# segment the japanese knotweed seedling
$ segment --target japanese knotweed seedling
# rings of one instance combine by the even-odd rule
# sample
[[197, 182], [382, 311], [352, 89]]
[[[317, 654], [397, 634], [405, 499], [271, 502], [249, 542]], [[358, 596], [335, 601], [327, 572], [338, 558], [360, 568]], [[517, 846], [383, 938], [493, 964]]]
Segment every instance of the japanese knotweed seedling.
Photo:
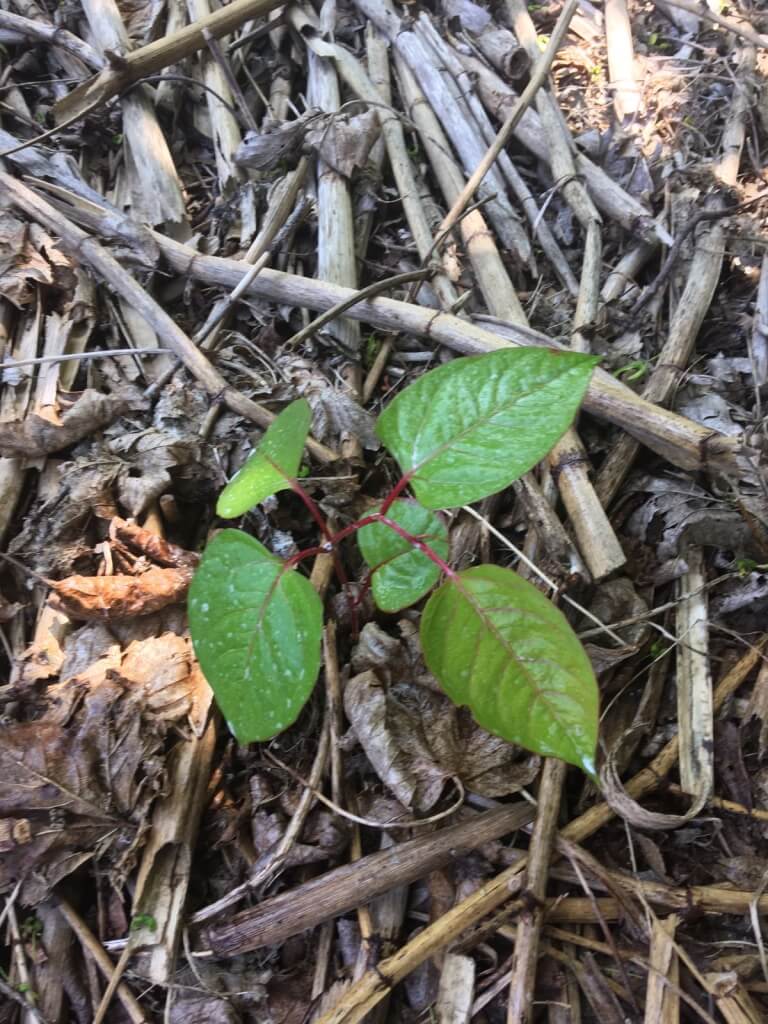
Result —
[[331, 550], [343, 580], [339, 544], [354, 533], [369, 571], [373, 598], [382, 612], [396, 612], [429, 596], [421, 617], [420, 638], [426, 664], [454, 703], [468, 706], [478, 723], [491, 732], [539, 754], [561, 758], [593, 775], [598, 726], [598, 689], [589, 658], [564, 616], [541, 592], [510, 569], [488, 564], [455, 571], [449, 563], [447, 530], [437, 511], [475, 502], [504, 489], [543, 458], [574, 420], [597, 360], [583, 354], [528, 348], [500, 350], [483, 356], [458, 359], [428, 372], [400, 393], [379, 416], [375, 432], [400, 465], [402, 477], [376, 510], [333, 534], [297, 478], [310, 423], [310, 406], [302, 398], [285, 408], [264, 435], [259, 446], [220, 495], [216, 513], [225, 518], [238, 517], [276, 492], [289, 489], [301, 496], [319, 527], [322, 543], [283, 561], [242, 530], [224, 529], [209, 542], [190, 588], [189, 607], [190, 630], [198, 659], [233, 734], [241, 743], [266, 740], [292, 725], [310, 695], [319, 671], [323, 612], [321, 601], [298, 567], [304, 557]]

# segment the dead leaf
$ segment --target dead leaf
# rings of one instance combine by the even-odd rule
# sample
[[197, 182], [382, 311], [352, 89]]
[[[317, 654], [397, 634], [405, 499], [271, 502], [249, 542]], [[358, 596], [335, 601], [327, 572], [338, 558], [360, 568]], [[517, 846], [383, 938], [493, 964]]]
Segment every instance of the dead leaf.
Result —
[[762, 760], [768, 749], [768, 665], [765, 661], [761, 661], [759, 672], [743, 715], [743, 721], [747, 722], [751, 719], [756, 719], [760, 722], [759, 741], [759, 755]]
[[[301, 841], [292, 844], [285, 862], [286, 867], [321, 862], [340, 855], [348, 844], [348, 834], [342, 823], [332, 814], [322, 809], [315, 808], [309, 815], [301, 833]], [[281, 839], [295, 808], [286, 805], [286, 799], [276, 801], [269, 780], [256, 772], [250, 779], [251, 801], [254, 809], [251, 815], [251, 831], [255, 850], [260, 857], [270, 852]]]
[[241, 166], [261, 171], [267, 171], [277, 166], [280, 162], [298, 157], [304, 145], [306, 133], [312, 124], [325, 116], [316, 111], [309, 111], [300, 117], [282, 124], [269, 126], [267, 130], [260, 133], [248, 132], [235, 155], [235, 162]]
[[110, 524], [110, 537], [118, 539], [139, 553], [145, 555], [154, 562], [166, 567], [183, 567], [194, 568], [199, 564], [200, 555], [195, 552], [189, 551], [167, 541], [151, 531], [143, 528], [134, 523], [115, 516]]
[[419, 725], [399, 703], [388, 699], [386, 689], [374, 672], [367, 671], [351, 679], [344, 690], [344, 707], [357, 739], [380, 779], [404, 806], [418, 813], [427, 813], [440, 797], [448, 777], [436, 764], [419, 732]]
[[276, 360], [295, 386], [297, 394], [306, 398], [313, 410], [312, 433], [316, 439], [337, 445], [341, 438], [351, 436], [357, 438], [366, 450], [377, 450], [381, 445], [375, 433], [375, 418], [361, 407], [348, 389], [335, 386], [307, 360], [293, 358], [286, 361]]
[[122, 575], [89, 577], [76, 575], [61, 581], [47, 581], [55, 593], [59, 607], [73, 618], [82, 620], [123, 618], [148, 614], [184, 600], [193, 574], [191, 568], [160, 568], [154, 567], [137, 576]]
[[380, 779], [403, 804], [419, 813], [429, 811], [440, 797], [449, 778], [458, 777], [466, 789], [487, 797], [497, 797], [516, 792], [533, 781], [540, 767], [540, 758], [528, 756], [522, 759], [519, 749], [482, 729], [465, 709], [456, 709], [444, 694], [401, 679], [387, 687], [374, 671], [365, 671], [348, 682], [344, 696], [345, 710], [357, 738]]
[[170, 1015], [170, 1024], [238, 1024], [242, 1020], [229, 1000], [215, 996], [204, 997], [184, 997], [174, 1000]]
[[375, 111], [369, 110], [353, 116], [335, 116], [328, 118], [326, 122], [313, 125], [306, 134], [306, 143], [317, 152], [324, 163], [342, 176], [349, 179], [358, 170], [365, 167], [371, 150], [379, 134], [379, 122]]
[[0, 217], [0, 294], [18, 308], [23, 308], [31, 299], [34, 293], [34, 285], [69, 287], [74, 283], [71, 261], [58, 250], [53, 241], [39, 225], [29, 225], [7, 212], [1, 212]]
[[17, 845], [0, 860], [0, 887], [5, 888], [23, 879], [23, 901], [35, 903], [44, 898], [53, 886], [86, 859], [113, 850], [113, 866], [133, 848], [157, 788], [161, 766], [154, 756], [161, 736], [142, 719], [140, 702], [121, 684], [104, 680], [86, 692], [75, 720], [65, 726], [46, 719], [0, 727], [0, 762], [4, 783], [0, 797], [0, 818], [29, 821], [29, 841]]
[[50, 471], [52, 497], [41, 496], [41, 500], [33, 506], [25, 517], [22, 529], [9, 545], [9, 552], [43, 575], [57, 577], [85, 569], [93, 563], [93, 543], [87, 543], [86, 536], [89, 524], [101, 518], [109, 519], [116, 511], [111, 491], [112, 477], [109, 465], [99, 458], [97, 449], [91, 458], [78, 460], [73, 463], [56, 464], [49, 460], [47, 466]]
[[156, 720], [179, 721], [191, 713], [195, 691], [190, 685], [190, 678], [196, 665], [189, 640], [172, 632], [165, 632], [160, 636], [132, 642], [125, 651], [118, 671], [121, 679], [132, 685], [146, 713], [150, 713]]
[[0, 424], [0, 455], [12, 458], [39, 458], [66, 448], [99, 430], [131, 409], [139, 408], [146, 403], [136, 388], [124, 386], [120, 393], [107, 395], [91, 389], [84, 391], [78, 400], [60, 419], [58, 423], [33, 413], [21, 421]]
[[750, 529], [739, 514], [689, 479], [670, 475], [661, 478], [643, 477], [631, 489], [637, 492], [646, 492], [648, 496], [641, 506], [630, 516], [626, 527], [628, 534], [656, 547], [659, 561], [674, 558], [686, 543], [722, 548], [726, 541], [728, 549], [740, 555], [761, 558], [760, 553]]

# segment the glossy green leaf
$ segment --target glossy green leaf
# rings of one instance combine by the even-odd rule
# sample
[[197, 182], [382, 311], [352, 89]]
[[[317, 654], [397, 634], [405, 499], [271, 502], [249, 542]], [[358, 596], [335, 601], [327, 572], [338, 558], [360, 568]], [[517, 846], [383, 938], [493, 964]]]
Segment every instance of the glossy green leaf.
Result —
[[411, 486], [421, 504], [431, 509], [457, 506], [479, 500], [506, 487], [543, 458], [574, 420], [597, 359], [583, 354], [540, 348], [510, 348], [475, 357], [457, 359], [423, 375], [394, 399], [377, 420], [376, 432], [406, 473], [412, 474]]
[[188, 604], [190, 629], [196, 656], [233, 734], [242, 743], [268, 739], [292, 724], [310, 695], [319, 670], [323, 606], [307, 578], [288, 568], [252, 537], [238, 530], [223, 530], [208, 545], [191, 585]]
[[[366, 563], [372, 571], [371, 585], [375, 603], [384, 612], [394, 612], [413, 604], [422, 598], [438, 581], [441, 570], [431, 559], [384, 523], [374, 523], [361, 528], [357, 534], [359, 546]], [[413, 536], [422, 540], [444, 560], [448, 558], [448, 537], [446, 527], [436, 515], [411, 500], [394, 501], [386, 515]]]
[[309, 431], [311, 419], [311, 409], [306, 399], [298, 399], [286, 407], [275, 419], [264, 434], [258, 447], [223, 490], [217, 502], [217, 514], [225, 518], [233, 518], [243, 514], [271, 495], [290, 488], [298, 472], [302, 454]]
[[447, 581], [431, 596], [421, 620], [421, 642], [426, 663], [454, 703], [468, 706], [477, 722], [487, 730], [539, 754], [560, 758], [594, 775], [598, 722], [598, 689], [590, 661], [564, 616], [542, 593], [511, 570], [485, 564], [462, 572]]

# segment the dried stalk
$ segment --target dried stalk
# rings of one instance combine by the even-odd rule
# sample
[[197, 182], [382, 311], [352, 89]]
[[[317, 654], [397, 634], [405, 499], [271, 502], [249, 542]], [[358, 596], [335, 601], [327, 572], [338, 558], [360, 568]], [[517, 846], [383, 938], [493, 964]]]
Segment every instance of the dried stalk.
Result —
[[88, 67], [98, 70], [104, 67], [105, 61], [95, 49], [75, 35], [65, 29], [41, 19], [34, 20], [0, 9], [0, 29], [17, 33], [22, 41], [29, 39], [63, 49], [77, 58]]
[[281, 4], [281, 0], [233, 0], [233, 2], [215, 11], [207, 17], [122, 56], [115, 67], [110, 67], [74, 90], [54, 106], [54, 117], [58, 125], [79, 118], [119, 94], [141, 79], [155, 74], [189, 56], [206, 45], [203, 29], [208, 30], [215, 39], [226, 36], [250, 19], [262, 16]]
[[[155, 88], [156, 108], [173, 116], [180, 106], [183, 100], [186, 85], [179, 81], [162, 80]], [[166, 17], [164, 38], [173, 36], [187, 24], [187, 10], [184, 0], [169, 0], [166, 4]]]
[[[667, 340], [661, 350], [643, 391], [643, 398], [659, 406], [668, 403], [691, 356], [698, 333], [710, 307], [719, 280], [725, 246], [725, 229], [720, 221], [700, 233], [696, 243], [685, 286], [670, 323]], [[730, 110], [730, 117], [723, 134], [721, 145], [722, 156], [713, 169], [716, 176], [731, 187], [736, 185], [741, 154], [744, 145], [753, 89], [751, 83], [756, 57], [754, 49], [746, 48], [737, 73], [734, 98]], [[604, 504], [608, 505], [618, 491], [639, 450], [636, 440], [625, 435], [620, 438], [601, 468], [597, 481], [597, 492]], [[723, 199], [717, 195], [711, 199], [708, 208], [713, 210], [722, 209]]]
[[650, 940], [649, 965], [646, 992], [644, 1024], [676, 1024], [679, 1020], [679, 998], [675, 990], [679, 988], [679, 964], [675, 951], [675, 933], [681, 919], [677, 914], [672, 914], [665, 920], [654, 919]]
[[153, 809], [151, 832], [139, 867], [133, 904], [133, 917], [152, 914], [154, 926], [131, 931], [128, 946], [132, 951], [141, 951], [142, 974], [156, 984], [167, 985], [173, 976], [180, 939], [185, 922], [184, 911], [200, 819], [204, 810], [216, 738], [215, 720], [209, 717], [212, 701], [212, 693], [200, 674], [196, 688], [191, 737], [181, 741], [172, 754], [163, 795]]
[[[230, 185], [245, 186], [246, 176], [235, 162], [235, 155], [242, 141], [239, 123], [232, 110], [234, 103], [228, 73], [218, 58], [221, 52], [210, 48], [217, 45], [208, 28], [204, 33], [208, 46], [200, 52], [198, 58], [201, 80], [206, 87], [205, 97], [210, 125], [210, 135], [214, 151], [220, 195], [225, 195]], [[241, 223], [241, 241], [252, 238], [255, 216], [253, 192], [247, 185], [240, 197]], [[199, 23], [210, 17], [211, 11], [209, 0], [186, 0], [190, 18]]]
[[689, 569], [677, 581], [678, 603], [676, 611], [677, 655], [677, 716], [680, 740], [680, 779], [683, 791], [706, 800], [711, 796], [714, 786], [714, 727], [712, 701], [712, 683], [710, 667], [708, 598], [704, 557], [702, 548], [691, 546], [683, 553]]
[[464, 35], [496, 69], [504, 77], [513, 81], [520, 79], [528, 72], [531, 63], [529, 55], [508, 30], [492, 21], [487, 12], [476, 4], [462, 0], [455, 2], [451, 0], [443, 0], [442, 5], [444, 15], [448, 17], [457, 17], [461, 22]]
[[[577, 153], [575, 159], [577, 171], [584, 179], [596, 206], [607, 216], [615, 220], [634, 234], [640, 233], [648, 241], [658, 240], [671, 245], [671, 238], [662, 226], [653, 221], [648, 210], [611, 179], [605, 172], [586, 157]], [[482, 62], [469, 55], [459, 54], [466, 69], [475, 75], [476, 87], [484, 105], [491, 115], [504, 121], [518, 101], [518, 95], [504, 81]], [[514, 135], [523, 145], [546, 163], [550, 164], [550, 157], [540, 118], [535, 111], [527, 109], [514, 131]]]
[[[590, 350], [585, 329], [597, 321], [602, 253], [601, 219], [586, 188], [578, 177], [573, 155], [574, 147], [552, 93], [540, 88], [535, 95], [535, 103], [546, 138], [552, 174], [585, 232], [585, 249], [572, 337], [572, 347], [585, 352]], [[626, 562], [624, 553], [607, 516], [589, 480], [587, 457], [575, 431], [570, 429], [549, 454], [549, 462], [559, 489], [568, 510], [581, 552], [593, 578], [599, 580], [611, 574]], [[518, 39], [534, 61], [535, 75], [540, 74], [543, 82], [548, 71], [547, 54], [553, 60], [557, 49], [557, 27], [562, 25], [562, 37], [575, 9], [575, 3], [564, 8], [545, 54], [540, 56], [537, 32], [526, 6], [519, 0], [506, 0], [507, 14]], [[509, 136], [522, 116], [529, 85], [507, 118], [501, 132]]]
[[[44, 224], [58, 234], [65, 248], [76, 253], [104, 278], [118, 294], [134, 307], [150, 324], [164, 344], [172, 351], [208, 392], [222, 401], [233, 411], [265, 427], [274, 420], [274, 415], [263, 407], [235, 391], [170, 317], [137, 283], [102, 246], [61, 214], [48, 203], [9, 175], [0, 172], [0, 180], [13, 203], [34, 220]], [[336, 458], [335, 453], [314, 441], [309, 441], [308, 448], [320, 461], [331, 461]]]
[[[622, 427], [651, 449], [681, 468], [743, 475], [752, 473], [742, 439], [720, 435], [685, 418], [647, 402], [603, 371], [594, 372], [584, 403], [586, 411]], [[558, 347], [548, 337], [530, 329], [485, 318], [485, 322], [494, 322], [494, 333], [446, 313], [439, 313], [393, 299], [379, 297], [374, 300], [361, 302], [347, 310], [347, 315], [381, 329], [425, 337], [464, 354], [480, 354], [513, 344]], [[352, 297], [356, 293], [327, 283], [265, 269], [252, 284], [249, 293], [272, 301], [287, 302], [294, 306], [325, 310]], [[158, 233], [153, 234], [166, 259], [176, 271], [207, 282], [232, 289], [245, 273], [240, 261], [202, 255]]]
[[612, 271], [608, 274], [601, 292], [601, 300], [607, 305], [620, 299], [627, 289], [634, 286], [634, 279], [643, 266], [650, 260], [657, 247], [653, 244], [643, 241], [629, 248], [619, 260]]
[[[431, 59], [420, 38], [397, 15], [388, 0], [356, 0], [356, 5], [379, 29], [398, 51], [409, 66], [443, 125], [461, 159], [467, 173], [471, 173], [483, 155], [485, 148], [476, 131], [468, 121], [464, 107], [457, 108], [456, 102], [439, 70]], [[526, 262], [530, 254], [530, 247], [525, 236], [520, 230], [516, 212], [507, 199], [503, 177], [493, 168], [480, 190], [481, 198], [488, 200], [485, 207], [503, 244], [515, 252], [522, 262]]]
[[252, 266], [252, 270], [244, 276], [239, 284], [224, 298], [216, 302], [205, 323], [195, 335], [194, 340], [204, 350], [215, 348], [217, 340], [238, 300], [247, 290], [268, 259], [272, 245], [294, 209], [310, 165], [306, 157], [302, 157], [294, 170], [279, 181], [272, 191], [269, 204], [262, 218], [259, 232], [243, 258], [243, 262]]
[[472, 1013], [475, 987], [475, 963], [472, 958], [449, 953], [444, 959], [442, 967], [438, 993], [434, 1009], [438, 1021], [442, 1024], [469, 1024]]
[[[131, 197], [135, 220], [153, 224], [182, 221], [186, 216], [181, 184], [167, 142], [157, 119], [151, 97], [144, 86], [140, 86], [121, 98], [123, 118], [125, 156], [131, 182]], [[102, 53], [124, 54], [130, 50], [130, 41], [119, 10], [114, 0], [83, 0], [83, 8], [92, 32]]]
[[[0, 541], [2, 541], [11, 523], [17, 504], [22, 492], [26, 470], [22, 460], [3, 457], [0, 461]], [[37, 348], [37, 334], [24, 345], [22, 340], [28, 335], [17, 326], [15, 334], [16, 340], [12, 347], [8, 340], [14, 315], [10, 303], [3, 300], [0, 306], [0, 335], [3, 339], [3, 355], [12, 355], [15, 361], [33, 358]], [[17, 407], [15, 395], [13, 389], [5, 388], [0, 399], [0, 423], [17, 421], [23, 418], [26, 413], [26, 399], [22, 408]]]
[[[571, 429], [549, 457], [557, 468], [561, 495], [574, 526], [582, 553], [593, 576], [598, 579], [609, 574], [624, 563], [624, 556], [610, 524], [595, 494], [588, 477], [582, 448], [575, 432]], [[546, 53], [542, 58], [542, 68], [538, 66], [520, 102], [495, 139], [475, 172], [456, 198], [440, 226], [439, 238], [450, 230], [488, 171], [499, 156], [515, 125], [543, 82], [575, 8], [574, 0], [564, 8]], [[452, 69], [452, 54], [437, 36], [429, 21], [423, 15], [419, 22], [420, 31], [436, 51], [442, 64]], [[497, 278], [480, 284], [485, 295], [495, 295], [491, 308], [498, 307], [500, 303], [511, 304], [516, 297], [509, 281], [508, 289], [498, 292], [499, 284], [505, 284]], [[587, 278], [592, 284], [595, 270], [599, 270], [599, 258], [597, 268], [592, 260], [587, 262]], [[521, 309], [513, 319], [527, 327], [527, 321]], [[596, 310], [597, 290], [593, 285], [594, 301], [588, 311]], [[420, 107], [413, 107], [417, 117]]]
[[208, 941], [215, 955], [232, 956], [248, 950], [281, 942], [291, 936], [364, 904], [395, 887], [407, 885], [449, 862], [459, 854], [514, 831], [531, 821], [533, 813], [528, 805], [516, 804], [478, 815], [430, 834], [395, 845], [328, 872], [298, 887], [275, 896], [219, 925], [208, 929]]
[[663, 0], [664, 4], [688, 12], [720, 26], [737, 36], [749, 42], [754, 46], [762, 48], [768, 48], [768, 36], [759, 34], [742, 19], [736, 21], [716, 13], [705, 6], [692, 0]]
[[[390, 165], [409, 228], [421, 262], [428, 260], [432, 251], [432, 232], [420, 199], [418, 186], [407, 150], [402, 126], [396, 114], [388, 108], [388, 99], [376, 87], [349, 51], [320, 37], [315, 22], [304, 12], [293, 7], [288, 10], [291, 22], [302, 34], [312, 51], [322, 57], [333, 58], [341, 77], [358, 98], [371, 104], [378, 115]], [[457, 290], [441, 270], [432, 281], [435, 292], [445, 308], [451, 308], [458, 299]]]
[[[365, 25], [366, 65], [369, 79], [384, 103], [392, 107], [392, 97], [388, 44], [375, 27], [369, 22]], [[359, 194], [378, 192], [382, 182], [382, 172], [386, 155], [386, 145], [382, 131], [371, 149], [366, 167], [363, 171], [358, 186]], [[357, 258], [362, 261], [366, 256], [375, 220], [376, 208], [374, 202], [369, 202], [357, 215], [356, 251]], [[381, 107], [377, 112], [380, 126], [385, 112]]]
[[636, 114], [639, 106], [640, 96], [634, 73], [634, 52], [631, 23], [626, 0], [606, 0], [604, 8], [604, 22], [610, 85], [614, 93], [614, 108], [619, 124]]
[[[474, 209], [466, 214], [459, 223], [459, 230], [481, 292], [488, 307], [495, 315], [516, 323], [525, 322], [525, 314], [492, 235], [480, 209]], [[463, 187], [464, 179], [462, 171], [452, 158], [449, 143], [436, 116], [426, 100], [409, 68], [396, 51], [394, 57], [402, 100], [418, 129], [420, 138], [446, 202], [452, 204]], [[432, 249], [433, 238], [430, 230], [427, 253]]]
[[545, 85], [553, 62], [560, 46], [567, 33], [569, 24], [577, 6], [577, 0], [567, 0], [547, 45], [546, 51], [540, 55], [537, 47], [537, 59], [529, 82], [515, 105], [505, 119], [495, 138], [476, 167], [459, 196], [453, 204], [441, 225], [441, 232], [446, 231], [453, 226], [495, 163], [502, 154], [507, 143], [528, 108], [535, 100], [539, 92]]
[[[84, 951], [96, 965], [103, 976], [109, 982], [116, 968], [98, 940], [75, 910], [65, 899], [59, 898], [57, 904], [59, 911], [77, 937]], [[132, 1024], [148, 1024], [147, 1018], [139, 1003], [125, 984], [121, 982], [117, 987], [117, 995]]]
[[[344, 177], [318, 157], [317, 164], [317, 203], [318, 211], [317, 256], [317, 277], [352, 289], [357, 287], [357, 268], [354, 221], [349, 185]], [[327, 113], [337, 112], [341, 102], [339, 83], [333, 63], [310, 50], [308, 54], [308, 88], [310, 103]], [[328, 327], [347, 352], [358, 353], [361, 342], [359, 324], [344, 317]], [[324, 0], [321, 10], [321, 24], [327, 33], [332, 32], [335, 13], [335, 0]], [[355, 372], [355, 391], [360, 392], [362, 386], [358, 367]]]
[[[477, 97], [471, 82], [461, 80], [468, 78], [456, 53], [436, 29], [430, 17], [422, 12], [415, 25], [415, 30], [433, 64], [441, 70], [444, 84], [448, 94], [452, 97], [456, 110], [461, 111], [468, 131], [474, 135], [482, 147], [492, 144], [496, 133], [488, 116]], [[523, 207], [533, 198], [529, 189], [506, 152], [502, 150], [493, 164], [493, 173], [500, 176]], [[536, 258], [522, 224], [513, 223], [510, 227], [518, 237], [517, 247], [525, 259], [529, 273], [538, 276]], [[532, 222], [533, 210], [528, 210], [528, 218]], [[438, 229], [438, 235], [443, 233]]]
[[530, 845], [524, 885], [526, 892], [532, 896], [535, 903], [534, 907], [521, 916], [517, 926], [514, 957], [511, 975], [507, 1008], [507, 1024], [524, 1024], [533, 1017], [533, 1002], [540, 935], [544, 920], [544, 902], [548, 880], [553, 841], [556, 833], [562, 789], [568, 769], [563, 762], [548, 758], [544, 763], [538, 795], [537, 814]]
[[751, 341], [750, 357], [752, 362], [754, 381], [757, 390], [768, 381], [768, 252], [763, 257], [757, 296]]
[[[521, 872], [526, 868], [526, 857], [501, 873], [424, 930], [395, 954], [380, 963], [375, 971], [370, 971], [354, 985], [331, 1012], [322, 1017], [318, 1024], [358, 1024], [369, 1010], [385, 997], [391, 988], [406, 977], [422, 963], [521, 890]], [[636, 799], [654, 790], [677, 761], [679, 747], [678, 738], [673, 737], [651, 763], [628, 783], [626, 789]], [[768, 638], [764, 636], [759, 648], [750, 649], [719, 683], [714, 698], [715, 710], [736, 691], [761, 658], [761, 649]], [[561, 831], [561, 836], [573, 842], [581, 842], [593, 834], [613, 817], [613, 812], [607, 803], [598, 803], [573, 821]], [[727, 901], [729, 912], [743, 905], [726, 890], [718, 890], [717, 911], [724, 909], [723, 900]], [[691, 890], [680, 890], [684, 908]]]

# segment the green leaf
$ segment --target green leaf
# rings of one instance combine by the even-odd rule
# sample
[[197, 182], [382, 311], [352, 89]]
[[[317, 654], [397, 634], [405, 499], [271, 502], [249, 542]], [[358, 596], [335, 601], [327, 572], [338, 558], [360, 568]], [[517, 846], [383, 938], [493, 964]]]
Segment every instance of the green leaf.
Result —
[[252, 537], [238, 530], [223, 530], [208, 545], [191, 585], [188, 604], [190, 629], [196, 654], [230, 729], [241, 744], [268, 739], [293, 723], [310, 695], [319, 670], [323, 605], [308, 580], [282, 563]]
[[421, 618], [421, 643], [426, 663], [455, 704], [468, 705], [476, 721], [487, 730], [539, 754], [560, 758], [594, 775], [598, 722], [598, 689], [590, 661], [564, 616], [540, 591], [510, 570], [485, 564], [466, 570], [449, 580], [432, 595]]
[[[383, 523], [373, 523], [361, 528], [357, 534], [360, 550], [368, 566], [373, 570], [371, 584], [375, 602], [382, 611], [394, 612], [414, 604], [435, 585], [440, 575], [440, 568], [423, 553]], [[423, 540], [444, 560], [448, 558], [448, 537], [446, 527], [436, 515], [412, 500], [397, 500], [390, 507], [386, 516], [396, 522], [413, 536]]]
[[276, 418], [264, 434], [258, 447], [224, 489], [219, 497], [216, 510], [217, 514], [225, 518], [233, 518], [243, 514], [271, 495], [290, 488], [297, 475], [311, 420], [311, 409], [306, 399], [298, 399], [286, 407]]
[[404, 472], [412, 475], [411, 484], [417, 498], [426, 508], [437, 509], [471, 503], [502, 490], [541, 460], [571, 424], [579, 408], [597, 358], [581, 354], [540, 348], [509, 349], [481, 356], [457, 359], [422, 376], [394, 399], [377, 420], [376, 433], [396, 458]]

